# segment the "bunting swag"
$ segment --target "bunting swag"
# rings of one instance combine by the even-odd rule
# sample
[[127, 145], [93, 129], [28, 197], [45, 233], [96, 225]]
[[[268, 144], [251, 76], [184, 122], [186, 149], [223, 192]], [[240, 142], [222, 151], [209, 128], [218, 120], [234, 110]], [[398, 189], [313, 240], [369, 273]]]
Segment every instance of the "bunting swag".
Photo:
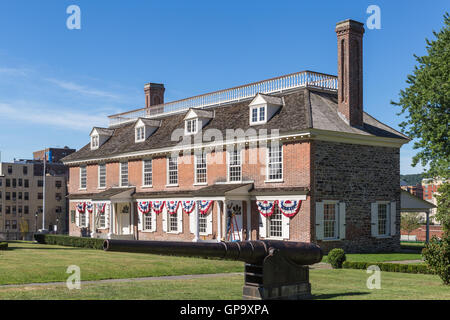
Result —
[[165, 206], [165, 201], [155, 201], [151, 202], [151, 204], [152, 208], [156, 214], [158, 214], [162, 212], [163, 210], [164, 204]]
[[191, 201], [193, 200], [189, 201], [182, 201], [182, 210], [187, 214], [189, 214], [194, 210], [195, 206], [195, 201]]
[[86, 204], [87, 203], [81, 202], [79, 204], [78, 202], [76, 209], [77, 207], [77, 211], [80, 213], [84, 213], [85, 212]]
[[279, 202], [279, 208], [282, 213], [287, 217], [291, 217], [295, 216], [298, 212], [300, 208], [302, 201], [300, 200], [284, 200], [280, 201]]
[[213, 201], [211, 200], [201, 200], [200, 203], [200, 214], [204, 215], [207, 214], [207, 213], [211, 206]]
[[141, 201], [139, 202], [138, 203], [138, 208], [141, 213], [146, 214], [150, 212], [151, 208], [151, 202], [149, 201]]
[[272, 201], [268, 201], [266, 200], [264, 201], [256, 201], [257, 207], [258, 207], [258, 211], [265, 217], [269, 217], [273, 214], [277, 200]]
[[88, 213], [92, 213], [94, 208], [94, 206], [91, 202], [87, 202], [89, 203], [86, 203], [86, 208], [88, 212]]
[[173, 201], [167, 201], [167, 209], [169, 214], [171, 215], [176, 213], [179, 205], [180, 203], [180, 201], [175, 201], [171, 200]]
[[99, 203], [101, 204], [97, 204], [97, 207], [98, 213], [103, 214], [105, 213], [105, 209], [107, 204], [105, 203]]

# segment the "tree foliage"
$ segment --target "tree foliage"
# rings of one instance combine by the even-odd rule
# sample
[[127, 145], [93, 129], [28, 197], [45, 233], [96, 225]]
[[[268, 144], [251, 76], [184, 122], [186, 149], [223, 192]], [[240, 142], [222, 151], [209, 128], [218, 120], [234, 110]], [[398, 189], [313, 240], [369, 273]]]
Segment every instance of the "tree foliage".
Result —
[[438, 32], [433, 32], [435, 39], [431, 41], [426, 39], [427, 56], [414, 56], [418, 64], [411, 75], [407, 77], [408, 88], [400, 91], [400, 98], [398, 102], [390, 102], [394, 105], [400, 106], [403, 110], [398, 114], [404, 114], [406, 118], [400, 125], [404, 133], [416, 140], [413, 147], [420, 151], [413, 157], [412, 166], [420, 162], [422, 166], [430, 165], [426, 176], [449, 178], [450, 152], [449, 139], [450, 105], [450, 16], [447, 12], [444, 16], [444, 27]]
[[408, 233], [408, 237], [412, 231], [420, 227], [421, 223], [421, 219], [418, 213], [413, 212], [409, 212], [401, 215], [401, 230], [405, 231]]
[[450, 183], [447, 182], [440, 186], [438, 190], [438, 194], [436, 195], [437, 205], [438, 206], [436, 215], [435, 217], [437, 221], [439, 221], [443, 228], [444, 232], [446, 232], [448, 237], [450, 237]]

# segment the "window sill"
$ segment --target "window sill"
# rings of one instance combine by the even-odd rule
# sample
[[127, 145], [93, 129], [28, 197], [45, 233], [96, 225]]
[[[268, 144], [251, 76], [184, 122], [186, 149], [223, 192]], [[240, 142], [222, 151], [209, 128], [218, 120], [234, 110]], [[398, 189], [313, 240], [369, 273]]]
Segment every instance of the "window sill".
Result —
[[144, 185], [140, 187], [143, 189], [150, 188], [154, 188], [153, 187], [152, 185]]
[[266, 180], [263, 182], [268, 183], [284, 183], [284, 180], [282, 179], [278, 180]]
[[107, 188], [105, 187], [99, 187], [96, 189], [100, 190], [104, 190]]
[[147, 230], [140, 230], [140, 232], [149, 233], [153, 233], [157, 231]]
[[170, 187], [168, 188], [173, 187], [179, 187], [179, 185], [177, 184], [167, 184], [169, 185], [165, 185], [165, 187]]
[[86, 188], [80, 188], [77, 190], [81, 191], [85, 191], [88, 189]]
[[206, 183], [194, 183], [193, 186], [204, 186], [208, 185], [207, 181]]

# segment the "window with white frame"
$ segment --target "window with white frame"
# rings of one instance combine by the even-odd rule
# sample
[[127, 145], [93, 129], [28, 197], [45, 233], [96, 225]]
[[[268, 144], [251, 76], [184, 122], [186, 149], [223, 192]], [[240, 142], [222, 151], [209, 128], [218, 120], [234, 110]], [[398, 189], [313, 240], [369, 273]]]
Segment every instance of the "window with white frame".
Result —
[[123, 188], [123, 186], [128, 186], [128, 162], [121, 162], [120, 165], [120, 184]]
[[143, 185], [146, 186], [152, 186], [152, 159], [148, 159], [150, 160], [144, 160], [143, 165]]
[[99, 136], [97, 135], [95, 135], [91, 137], [91, 148], [94, 149], [99, 147]]
[[251, 119], [250, 123], [252, 124], [256, 124], [265, 123], [266, 121], [266, 109], [265, 105], [261, 106], [256, 106], [251, 108]]
[[106, 164], [99, 164], [98, 167], [98, 177], [99, 175], [98, 186], [100, 188], [106, 188]]
[[207, 232], [207, 215], [205, 214], [201, 214], [199, 211], [198, 215], [198, 219], [199, 219], [198, 223], [199, 227], [199, 233], [204, 234], [208, 233]]
[[195, 157], [195, 183], [199, 184], [202, 183], [207, 183], [207, 171], [206, 156], [205, 152], [200, 154], [196, 154]]
[[177, 185], [178, 183], [178, 157], [176, 156], [174, 157], [169, 157], [168, 160], [168, 185]]
[[389, 233], [389, 214], [390, 210], [389, 205], [388, 203], [379, 203], [378, 206], [378, 235], [382, 236], [390, 234]]
[[242, 171], [241, 154], [241, 150], [238, 148], [234, 150], [229, 152], [229, 161], [228, 166], [229, 176], [229, 180], [230, 182], [234, 182], [241, 181], [242, 179]]
[[193, 134], [197, 133], [198, 121], [198, 119], [190, 119], [185, 121], [185, 130], [186, 134]]
[[86, 189], [87, 185], [87, 179], [86, 166], [81, 166], [80, 169], [80, 189]]
[[273, 214], [268, 218], [268, 237], [277, 238], [281, 238], [283, 235], [282, 231], [282, 226], [283, 220], [282, 222], [283, 217], [281, 211], [280, 211], [278, 206], [275, 206]]
[[150, 212], [147, 214], [143, 214], [142, 217], [143, 221], [142, 222], [143, 227], [143, 231], [151, 231], [152, 229], [152, 213]]
[[267, 158], [268, 163], [267, 168], [268, 181], [277, 181], [282, 180], [283, 176], [283, 148], [282, 144], [276, 144], [269, 146], [267, 150], [268, 154], [267, 153], [268, 160]]
[[137, 142], [144, 141], [145, 139], [145, 128], [146, 127], [143, 126], [135, 128], [135, 141]]
[[82, 227], [87, 227], [87, 218], [86, 213], [79, 213], [79, 226]]
[[106, 210], [103, 212], [99, 212], [99, 228], [106, 228]]
[[337, 224], [338, 215], [337, 213], [338, 207], [336, 203], [324, 203], [324, 218], [323, 222], [324, 232], [324, 238], [327, 239], [334, 239], [338, 237], [338, 222]]
[[168, 225], [168, 231], [171, 232], [177, 232], [178, 230], [178, 213], [176, 212], [172, 214], [169, 214]]

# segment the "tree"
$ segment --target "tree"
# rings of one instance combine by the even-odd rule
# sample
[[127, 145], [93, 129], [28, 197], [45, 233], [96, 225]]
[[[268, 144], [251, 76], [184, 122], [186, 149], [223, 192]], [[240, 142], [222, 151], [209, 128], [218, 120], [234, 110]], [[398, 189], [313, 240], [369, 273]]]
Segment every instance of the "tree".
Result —
[[420, 227], [421, 223], [421, 219], [418, 213], [413, 212], [409, 212], [402, 215], [401, 216], [401, 229], [407, 232], [409, 238], [410, 233], [414, 230]]
[[445, 236], [450, 237], [450, 183], [445, 183], [439, 187], [438, 192], [436, 196], [437, 204], [437, 212], [435, 217], [437, 221], [439, 221], [442, 226], [443, 230], [447, 235]]
[[400, 114], [405, 114], [406, 118], [400, 125], [404, 133], [416, 140], [412, 148], [420, 150], [413, 158], [412, 163], [413, 167], [420, 162], [423, 166], [430, 165], [426, 176], [448, 178], [450, 165], [449, 127], [450, 117], [450, 16], [447, 12], [444, 16], [444, 26], [439, 33], [433, 32], [436, 39], [432, 41], [426, 40], [427, 55], [421, 57], [413, 55], [418, 63], [411, 75], [407, 77], [408, 88], [400, 91], [400, 100], [391, 104], [402, 107]]

